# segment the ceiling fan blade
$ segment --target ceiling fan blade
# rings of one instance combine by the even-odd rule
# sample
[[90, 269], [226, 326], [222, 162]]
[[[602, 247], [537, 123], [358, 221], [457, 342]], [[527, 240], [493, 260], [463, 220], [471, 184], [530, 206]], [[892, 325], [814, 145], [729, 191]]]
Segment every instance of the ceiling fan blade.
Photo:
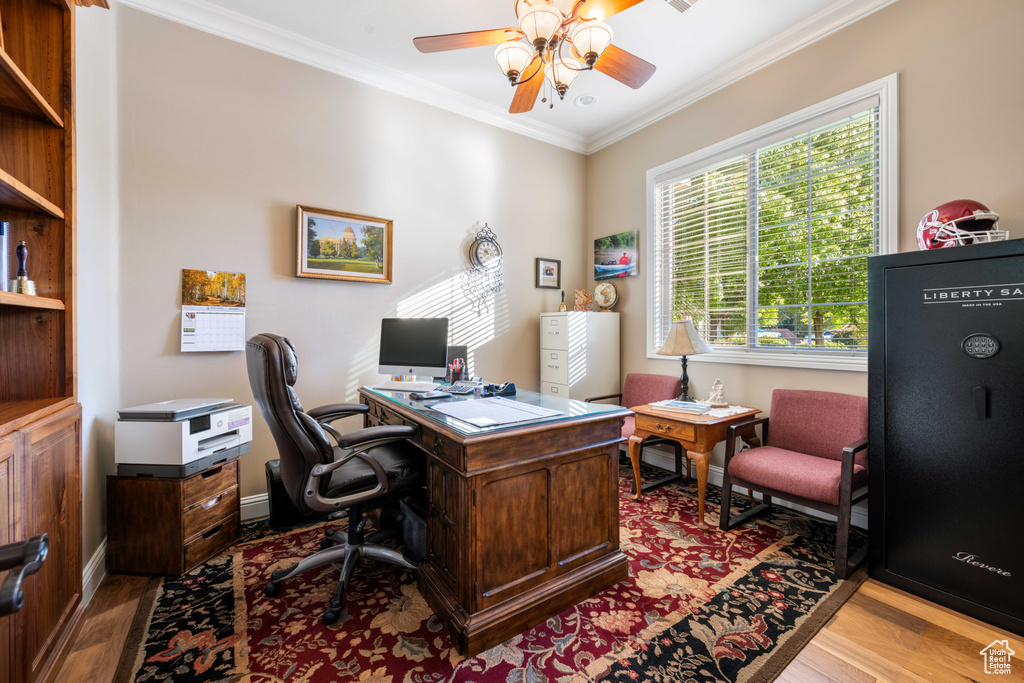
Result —
[[534, 106], [544, 81], [544, 62], [537, 55], [531, 64], [526, 68], [522, 80], [526, 81], [517, 86], [513, 100], [509, 110], [512, 114], [529, 112]]
[[636, 56], [613, 45], [609, 45], [600, 56], [594, 66], [595, 69], [634, 89], [638, 89], [646, 83], [656, 70], [655, 66]]
[[518, 39], [522, 33], [516, 29], [508, 28], [439, 35], [414, 38], [413, 43], [420, 52], [427, 53], [460, 49], [497, 44]]
[[643, 0], [587, 0], [579, 11], [579, 16], [583, 19], [590, 20], [594, 19], [602, 21], [613, 15], [618, 13], [640, 3]]

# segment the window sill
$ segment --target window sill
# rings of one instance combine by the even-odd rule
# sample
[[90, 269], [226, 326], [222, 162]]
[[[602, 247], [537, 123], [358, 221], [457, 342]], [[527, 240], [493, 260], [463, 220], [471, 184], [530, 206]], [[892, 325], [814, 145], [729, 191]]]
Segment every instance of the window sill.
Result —
[[[812, 354], [796, 351], [759, 350], [751, 349], [722, 349], [716, 348], [710, 353], [688, 356], [688, 363], [719, 363], [827, 370], [864, 372], [868, 370], [867, 354], [856, 355], [844, 354]], [[669, 360], [678, 363], [680, 357], [662, 356], [648, 350], [648, 359]]]

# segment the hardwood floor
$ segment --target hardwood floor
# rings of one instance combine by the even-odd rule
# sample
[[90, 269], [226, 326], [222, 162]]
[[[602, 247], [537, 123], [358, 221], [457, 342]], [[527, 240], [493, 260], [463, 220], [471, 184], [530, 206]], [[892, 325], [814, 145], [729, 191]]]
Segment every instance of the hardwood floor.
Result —
[[[869, 579], [811, 641], [776, 681], [783, 683], [826, 683], [834, 681], [855, 683], [940, 681], [944, 683], [987, 680], [1024, 681], [1024, 639], [948, 609]], [[1016, 651], [1010, 675], [993, 676], [985, 674], [980, 651], [995, 640], [1008, 640], [1012, 651]]]
[[[901, 683], [979, 681], [995, 678], [1002, 681], [1024, 681], [1024, 639], [869, 579], [811, 641], [776, 681], [783, 683]], [[84, 626], [57, 679], [63, 683], [107, 683], [112, 680], [139, 601], [145, 590], [147, 579], [143, 577], [107, 574], [87, 609]], [[1012, 675], [995, 677], [984, 675], [980, 650], [996, 639], [1007, 639], [1015, 653]]]

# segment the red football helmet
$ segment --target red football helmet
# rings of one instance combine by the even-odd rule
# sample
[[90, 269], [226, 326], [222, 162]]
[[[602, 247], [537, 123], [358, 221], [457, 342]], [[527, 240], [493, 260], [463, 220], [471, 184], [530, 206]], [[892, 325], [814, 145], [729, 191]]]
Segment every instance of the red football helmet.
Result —
[[979, 202], [971, 200], [955, 200], [938, 206], [922, 218], [917, 229], [917, 238], [920, 249], [933, 249], [1004, 240], [1008, 239], [1008, 232], [997, 228], [998, 215]]

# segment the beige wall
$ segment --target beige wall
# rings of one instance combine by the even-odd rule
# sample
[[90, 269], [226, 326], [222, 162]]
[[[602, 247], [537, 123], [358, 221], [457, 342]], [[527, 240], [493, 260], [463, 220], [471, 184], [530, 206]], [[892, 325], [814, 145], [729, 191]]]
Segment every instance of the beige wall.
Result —
[[[957, 198], [975, 198], [1001, 214], [1000, 226], [1009, 229], [1012, 238], [1024, 238], [1024, 195], [1020, 163], [1024, 152], [1024, 126], [1020, 124], [1024, 101], [1024, 4], [1018, 0], [986, 0], [966, 4], [960, 0], [903, 0], [589, 157], [588, 172], [588, 241], [627, 229], [640, 229], [642, 256], [647, 244], [645, 172], [649, 169], [898, 71], [900, 108], [900, 250], [916, 249], [915, 230], [921, 216], [936, 205]], [[866, 395], [866, 372], [790, 369], [702, 362], [690, 362], [691, 394], [705, 396], [715, 378], [722, 378], [728, 400], [768, 409], [773, 388], [810, 388]], [[616, 282], [622, 302], [622, 372], [679, 373], [679, 361], [646, 358], [646, 272], [639, 277]]]
[[[476, 372], [494, 380], [512, 380], [529, 389], [538, 389], [538, 313], [556, 309], [558, 293], [534, 288], [534, 257], [562, 259], [564, 282], [583, 282], [585, 157], [130, 9], [123, 9], [118, 23], [121, 204], [121, 402], [126, 405], [185, 396], [228, 396], [251, 403], [243, 353], [179, 353], [180, 269], [190, 268], [244, 272], [247, 276], [247, 333], [274, 332], [291, 337], [300, 351], [298, 393], [306, 407], [356, 398], [359, 385], [375, 381], [380, 317], [418, 314], [451, 315], [457, 341], [473, 343]], [[394, 285], [388, 286], [295, 278], [295, 204], [303, 204], [394, 219]], [[459, 284], [466, 238], [486, 222], [494, 229], [504, 250], [504, 286], [491, 313], [478, 316], [470, 310]], [[263, 420], [257, 420], [252, 453], [242, 458], [243, 497], [265, 492], [263, 463], [277, 454]]]
[[113, 472], [113, 423], [120, 400], [119, 283], [118, 242], [117, 96], [114, 42], [117, 4], [110, 11], [94, 8], [79, 8], [76, 12], [77, 43], [76, 47], [77, 91], [76, 129], [77, 133], [77, 215], [78, 247], [77, 292], [78, 384], [83, 411], [83, 563], [89, 563], [105, 535], [105, 475]]

